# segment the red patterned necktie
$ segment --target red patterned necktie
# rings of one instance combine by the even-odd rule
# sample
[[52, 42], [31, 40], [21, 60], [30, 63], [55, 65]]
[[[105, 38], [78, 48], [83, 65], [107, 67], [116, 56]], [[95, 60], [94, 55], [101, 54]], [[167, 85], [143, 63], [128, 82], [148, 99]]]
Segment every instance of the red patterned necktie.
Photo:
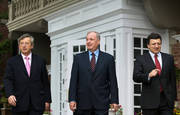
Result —
[[157, 56], [159, 55], [155, 54], [155, 59], [156, 69], [160, 69], [159, 70], [158, 74], [160, 75], [161, 71], [161, 67], [159, 62], [157, 58]]
[[[154, 58], [155, 56], [155, 61], [156, 69], [159, 69], [158, 75], [159, 74], [160, 76], [161, 72], [161, 67], [157, 57], [159, 55], [155, 54]], [[160, 85], [160, 92], [164, 91], [163, 90], [162, 85]]]
[[90, 64], [91, 62], [91, 67], [93, 73], [95, 69], [95, 54], [93, 53], [91, 54], [92, 56]]

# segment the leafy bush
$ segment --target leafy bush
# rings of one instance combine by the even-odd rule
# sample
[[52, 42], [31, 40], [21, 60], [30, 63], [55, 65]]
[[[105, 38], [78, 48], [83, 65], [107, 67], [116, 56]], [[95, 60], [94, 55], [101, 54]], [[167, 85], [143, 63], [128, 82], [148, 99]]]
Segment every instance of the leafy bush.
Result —
[[176, 72], [176, 79], [179, 80], [180, 80], [180, 68], [179, 70], [176, 66], [175, 70]]
[[9, 53], [7, 52], [11, 51], [11, 41], [7, 39], [5, 41], [4, 39], [1, 43], [0, 41], [0, 54]]
[[8, 19], [8, 12], [3, 12], [1, 13], [0, 14], [0, 19]]
[[3, 60], [3, 56], [5, 58], [7, 54], [11, 53], [12, 49], [11, 45], [12, 47], [11, 43], [12, 44], [10, 40], [8, 39], [6, 39], [0, 42], [0, 64], [1, 64]]
[[4, 34], [0, 33], [0, 39], [4, 36], [2, 35]]

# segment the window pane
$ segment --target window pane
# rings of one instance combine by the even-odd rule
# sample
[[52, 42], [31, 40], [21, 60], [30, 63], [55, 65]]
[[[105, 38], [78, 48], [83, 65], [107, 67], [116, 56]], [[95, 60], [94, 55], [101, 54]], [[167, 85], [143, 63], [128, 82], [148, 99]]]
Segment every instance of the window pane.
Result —
[[79, 50], [79, 46], [73, 46], [73, 52], [78, 52]]
[[143, 54], [146, 53], [150, 52], [148, 51], [150, 50], [143, 50]]
[[62, 109], [61, 105], [62, 105], [60, 101], [60, 112]]
[[60, 61], [62, 61], [62, 53], [60, 53]]
[[134, 84], [134, 93], [136, 94], [140, 94], [141, 92], [141, 85], [139, 84]]
[[141, 55], [141, 50], [139, 49], [134, 49], [134, 58], [135, 58], [140, 55]]
[[60, 73], [62, 70], [62, 63], [60, 63]]
[[116, 61], [116, 51], [114, 49], [113, 54], [113, 55]]
[[136, 47], [140, 48], [141, 46], [141, 39], [136, 37], [134, 39], [134, 47]]
[[134, 105], [140, 105], [140, 96], [134, 96]]
[[81, 53], [82, 52], [85, 51], [86, 47], [85, 49], [86, 46], [85, 45], [81, 45], [80, 48]]
[[143, 48], [147, 48], [147, 39], [143, 39]]
[[116, 39], [113, 39], [114, 50], [116, 47]]
[[60, 91], [62, 91], [62, 84], [60, 82]]
[[135, 108], [134, 111], [136, 114], [136, 115], [139, 114], [137, 115], [142, 115], [137, 113], [140, 113], [141, 112], [141, 108]]
[[[60, 100], [62, 100], [62, 92], [60, 92]], [[60, 103], [61, 103], [61, 102], [60, 101]]]

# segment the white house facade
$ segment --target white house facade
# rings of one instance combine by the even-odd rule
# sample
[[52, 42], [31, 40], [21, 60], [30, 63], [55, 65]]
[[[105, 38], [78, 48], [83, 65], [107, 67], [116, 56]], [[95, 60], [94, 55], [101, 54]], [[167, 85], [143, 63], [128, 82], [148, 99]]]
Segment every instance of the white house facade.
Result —
[[134, 83], [132, 79], [133, 67], [134, 60], [136, 56], [148, 51], [146, 44], [146, 37], [152, 32], [157, 32], [161, 34], [163, 39], [162, 50], [164, 52], [169, 52], [169, 42], [168, 31], [164, 29], [159, 29], [154, 27], [149, 21], [146, 14], [141, 0], [84, 0], [60, 10], [56, 12], [46, 16], [44, 18], [48, 23], [48, 31], [47, 35], [50, 36], [51, 44], [51, 80], [52, 102], [51, 108], [52, 110], [52, 115], [73, 115], [69, 108], [68, 97], [68, 92], [70, 77], [71, 70], [73, 59], [73, 55], [87, 50], [85, 46], [85, 39], [87, 32], [92, 31], [98, 31], [101, 35], [101, 39], [100, 50], [104, 51], [111, 54], [115, 57], [116, 67], [116, 71], [118, 83], [119, 91], [119, 104], [122, 105], [123, 111], [123, 115], [132, 115], [136, 112], [140, 112], [139, 100], [141, 88], [141, 84]]

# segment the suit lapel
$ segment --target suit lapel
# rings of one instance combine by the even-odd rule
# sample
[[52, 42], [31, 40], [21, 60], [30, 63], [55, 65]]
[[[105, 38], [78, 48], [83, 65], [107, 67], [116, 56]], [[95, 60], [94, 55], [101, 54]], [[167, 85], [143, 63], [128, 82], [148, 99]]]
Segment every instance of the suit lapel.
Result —
[[18, 55], [18, 62], [20, 63], [19, 66], [22, 71], [28, 76], [28, 75], [24, 62], [23, 57], [20, 55]]
[[156, 66], [150, 54], [148, 53], [146, 53], [145, 57], [147, 61], [148, 63], [149, 61], [149, 66], [153, 68], [154, 70], [156, 67]]
[[86, 56], [82, 59], [86, 59], [84, 61], [85, 65], [87, 65], [87, 68], [89, 72], [93, 72], [91, 70], [91, 66], [89, 56], [89, 52], [88, 51], [84, 53], [86, 54], [83, 56]]
[[166, 62], [165, 64], [166, 58], [166, 56], [162, 53], [161, 52], [162, 62], [161, 75], [162, 75], [164, 69], [166, 65], [165, 66]]
[[103, 60], [103, 54], [100, 50], [99, 53], [98, 59], [96, 63], [94, 72], [92, 72], [91, 68], [91, 66], [89, 57], [89, 53], [87, 50], [85, 57], [86, 61], [85, 59], [85, 62], [88, 68], [88, 71], [91, 73], [93, 73], [93, 77], [94, 76], [98, 73], [98, 69], [99, 70]]
[[102, 63], [101, 63], [103, 59], [103, 55], [101, 51], [99, 51], [99, 54], [97, 62], [95, 68], [95, 72], [96, 72]]
[[35, 60], [36, 62], [34, 54], [32, 53], [31, 66], [30, 73], [30, 77], [32, 77], [33, 72], [35, 68], [35, 62], [36, 64]]
[[98, 72], [100, 72], [99, 69], [100, 69], [102, 64], [104, 63], [102, 62], [104, 57], [102, 52], [100, 51], [99, 50], [99, 54], [97, 62], [95, 67], [94, 76], [94, 81], [98, 75]]
[[[152, 58], [149, 53], [147, 53], [146, 58], [152, 68], [155, 69], [156, 67], [156, 66]], [[164, 63], [166, 60], [166, 56], [162, 53], [161, 52], [162, 61], [161, 74], [160, 74], [161, 76], [165, 67], [165, 63]]]

